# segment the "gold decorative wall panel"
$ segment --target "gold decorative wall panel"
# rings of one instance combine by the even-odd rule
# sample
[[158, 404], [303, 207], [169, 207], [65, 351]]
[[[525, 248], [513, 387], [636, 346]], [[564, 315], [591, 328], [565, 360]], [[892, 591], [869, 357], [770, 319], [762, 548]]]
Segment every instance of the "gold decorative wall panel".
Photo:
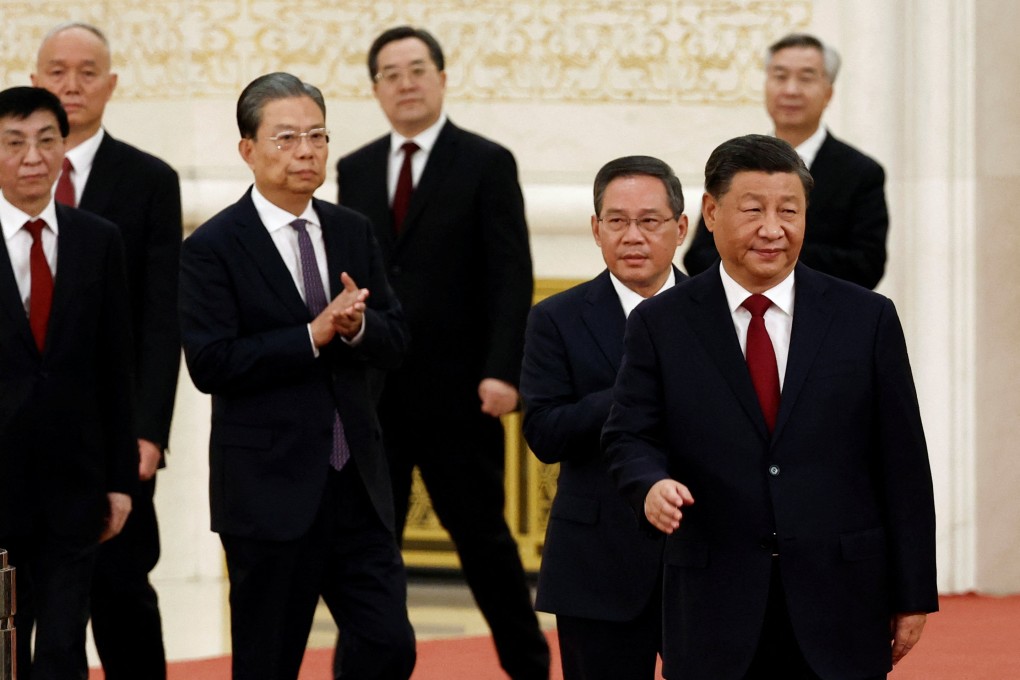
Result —
[[386, 27], [406, 23], [425, 26], [439, 38], [447, 55], [449, 93], [459, 101], [707, 103], [746, 104], [760, 101], [761, 56], [768, 43], [789, 30], [806, 27], [811, 15], [811, 0], [515, 0], [447, 0], [379, 2], [370, 0], [56, 0], [45, 3], [3, 0], [0, 19], [0, 82], [6, 86], [27, 81], [41, 37], [55, 24], [72, 19], [93, 22], [109, 33], [121, 82], [118, 98], [146, 101], [176, 100], [185, 97], [234, 97], [254, 76], [274, 70], [289, 70], [322, 87], [328, 99], [359, 99], [371, 96], [364, 56], [373, 37]]

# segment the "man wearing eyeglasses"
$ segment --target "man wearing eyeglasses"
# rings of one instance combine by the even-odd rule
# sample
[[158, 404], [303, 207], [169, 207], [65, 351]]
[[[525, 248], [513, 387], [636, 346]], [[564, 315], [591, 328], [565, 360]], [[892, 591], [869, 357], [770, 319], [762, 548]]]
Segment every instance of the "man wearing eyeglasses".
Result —
[[32, 83], [57, 95], [66, 110], [70, 124], [64, 168], [57, 183], [56, 200], [102, 216], [118, 225], [124, 242], [134, 344], [134, 396], [140, 489], [124, 531], [114, 540], [103, 544], [99, 550], [91, 599], [92, 631], [107, 680], [166, 680], [166, 665], [157, 595], [148, 578], [161, 555], [154, 499], [157, 472], [167, 448], [180, 362], [179, 330], [177, 320], [177, 278], [182, 227], [180, 187], [177, 173], [163, 161], [111, 136], [102, 126], [103, 113], [117, 85], [117, 74], [111, 71], [110, 44], [100, 28], [75, 21], [53, 28], [42, 41]]
[[632, 156], [610, 161], [595, 176], [592, 233], [608, 267], [597, 278], [537, 303], [529, 316], [520, 388], [525, 405], [524, 433], [532, 450], [544, 463], [561, 465], [543, 552], [536, 607], [555, 614], [564, 680], [652, 680], [661, 643], [661, 567], [662, 538], [641, 530], [635, 517], [615, 487], [600, 452], [600, 435], [612, 403], [612, 390], [622, 357], [626, 318], [639, 303], [670, 288], [685, 277], [671, 262], [688, 229], [681, 184], [669, 165], [654, 157]]
[[404, 25], [384, 31], [372, 44], [367, 61], [375, 95], [393, 131], [339, 160], [339, 202], [369, 216], [375, 228], [393, 286], [408, 316], [412, 345], [402, 366], [388, 374], [379, 407], [394, 484], [398, 537], [402, 535], [414, 466], [418, 466], [437, 515], [455, 543], [467, 583], [491, 629], [502, 667], [515, 680], [548, 678], [549, 652], [534, 612], [517, 547], [504, 518], [504, 436], [499, 417], [516, 409], [524, 330], [534, 285], [522, 194], [513, 155], [500, 145], [453, 125], [443, 111], [446, 77], [443, 53], [436, 39], [425, 30]]
[[393, 501], [368, 372], [389, 369], [402, 359], [407, 341], [402, 311], [388, 284], [370, 223], [358, 213], [312, 198], [325, 179], [328, 135], [322, 92], [287, 73], [274, 73], [259, 77], [244, 89], [237, 104], [240, 155], [254, 173], [254, 185], [240, 200], [202, 225], [182, 245], [180, 298], [182, 338], [187, 364], [196, 387], [212, 395], [210, 504], [212, 524], [225, 549], [229, 579], [234, 680], [296, 680], [318, 599], [323, 597], [341, 632], [336, 664], [338, 677], [407, 680], [415, 664], [414, 635], [407, 617], [405, 573], [393, 532]]
[[138, 455], [132, 427], [131, 338], [121, 239], [116, 226], [103, 218], [56, 203], [51, 193], [61, 169], [69, 123], [58, 97], [42, 88], [14, 87], [0, 93], [0, 352], [0, 542], [17, 571], [18, 677], [46, 680], [87, 677], [85, 645], [90, 589], [98, 545], [120, 533], [132, 507], [132, 496], [138, 488]]

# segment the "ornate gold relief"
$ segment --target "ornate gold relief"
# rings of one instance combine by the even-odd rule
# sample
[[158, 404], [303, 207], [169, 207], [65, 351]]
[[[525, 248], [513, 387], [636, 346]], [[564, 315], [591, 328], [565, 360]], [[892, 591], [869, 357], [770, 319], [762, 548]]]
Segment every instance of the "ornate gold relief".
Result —
[[740, 104], [760, 102], [761, 56], [768, 43], [786, 32], [808, 26], [811, 14], [811, 0], [516, 0], [446, 0], [378, 2], [367, 0], [73, 0], [44, 3], [4, 0], [0, 26], [0, 82], [5, 86], [26, 82], [42, 35], [56, 24], [73, 18], [96, 23], [109, 34], [120, 79], [119, 98], [158, 101], [190, 97], [234, 97], [253, 76], [284, 69], [320, 86], [328, 98], [366, 99], [372, 95], [364, 57], [373, 38], [386, 27], [406, 23], [428, 27], [445, 46], [450, 96], [461, 101], [697, 103]]

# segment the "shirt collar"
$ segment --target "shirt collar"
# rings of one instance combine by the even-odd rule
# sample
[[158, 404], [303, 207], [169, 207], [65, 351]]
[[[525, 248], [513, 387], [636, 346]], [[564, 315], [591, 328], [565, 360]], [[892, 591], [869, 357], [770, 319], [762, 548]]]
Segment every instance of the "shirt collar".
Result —
[[828, 133], [827, 129], [824, 125], [819, 125], [818, 129], [808, 138], [794, 149], [805, 163], [806, 167], [810, 168], [815, 160], [816, 156]]
[[[791, 271], [789, 275], [780, 283], [762, 293], [775, 305], [788, 315], [792, 316], [793, 312], [795, 271]], [[720, 264], [719, 271], [730, 312], [734, 313], [752, 293], [743, 288], [740, 284], [729, 275], [724, 266]]]
[[271, 233], [289, 225], [297, 218], [303, 219], [315, 226], [322, 227], [310, 200], [301, 214], [296, 216], [272, 203], [259, 192], [253, 184], [251, 192], [252, 200], [260, 219], [267, 230]]
[[0, 190], [0, 223], [5, 241], [10, 239], [29, 221], [33, 219], [43, 219], [54, 234], [58, 234], [58, 223], [56, 213], [55, 203], [52, 199], [39, 215], [29, 215], [9, 202]]
[[447, 120], [447, 116], [444, 111], [435, 123], [418, 134], [411, 138], [407, 138], [392, 130], [390, 135], [391, 143], [391, 147], [390, 152], [391, 156], [397, 156], [402, 154], [402, 147], [405, 142], [410, 141], [414, 141], [427, 156], [433, 147], [443, 126]]
[[94, 158], [103, 139], [105, 134], [101, 126], [98, 131], [91, 137], [76, 146], [72, 149], [66, 151], [65, 156], [70, 160], [75, 171], [79, 176], [89, 173], [94, 162]]
[[[646, 299], [642, 296], [628, 287], [622, 282], [610, 271], [610, 280], [617, 294], [624, 311], [625, 315], [629, 317], [630, 312], [639, 304]], [[671, 265], [668, 277], [661, 288], [652, 296], [657, 295], [674, 286], [676, 281], [675, 277], [675, 273]]]

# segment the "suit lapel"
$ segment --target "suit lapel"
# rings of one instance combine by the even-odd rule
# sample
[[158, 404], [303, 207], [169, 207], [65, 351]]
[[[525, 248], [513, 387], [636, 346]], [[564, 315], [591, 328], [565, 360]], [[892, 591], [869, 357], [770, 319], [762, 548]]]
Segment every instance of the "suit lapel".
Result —
[[75, 299], [80, 285], [99, 275], [86, 269], [86, 262], [89, 267], [97, 265], [94, 257], [88, 256], [88, 252], [95, 250], [95, 245], [87, 229], [75, 221], [73, 210], [58, 203], [56, 207], [59, 228], [57, 243], [57, 268], [54, 284], [52, 305], [47, 330], [47, 347], [50, 347], [51, 338], [65, 336], [59, 327], [69, 315], [73, 305], [77, 304]]
[[3, 309], [8, 322], [16, 329], [18, 334], [32, 353], [38, 354], [27, 316], [10, 260], [10, 255], [6, 247], [5, 239], [0, 236], [0, 257], [4, 258], [0, 266], [0, 305]]
[[746, 363], [738, 342], [727, 300], [721, 281], [717, 262], [712, 268], [695, 277], [685, 287], [694, 305], [693, 312], [688, 320], [699, 340], [746, 413], [766, 441], [770, 437]]
[[774, 436], [777, 441], [795, 405], [810, 369], [831, 323], [832, 313], [830, 306], [823, 303], [828, 284], [823, 277], [799, 263], [796, 268], [794, 314], [788, 360]]
[[109, 212], [107, 208], [110, 201], [115, 199], [114, 190], [124, 169], [123, 165], [120, 161], [119, 143], [106, 132], [94, 157], [92, 168], [81, 198], [79, 207], [97, 214], [105, 214]]
[[417, 185], [412, 193], [407, 213], [400, 236], [396, 241], [398, 249], [404, 243], [417, 226], [420, 216], [442, 183], [450, 174], [450, 168], [455, 160], [460, 130], [447, 120], [439, 134]]
[[[370, 148], [370, 162], [364, 177], [350, 178], [344, 182], [347, 186], [357, 187], [358, 206], [370, 206], [366, 214], [374, 225], [377, 238], [385, 252], [391, 252], [395, 241], [393, 220], [390, 205], [387, 185], [390, 141], [390, 137], [387, 135], [375, 141]], [[341, 196], [340, 204], [345, 205], [345, 198]]]
[[345, 271], [354, 275], [351, 271], [348, 259], [351, 248], [344, 232], [335, 221], [325, 214], [320, 201], [313, 198], [313, 206], [320, 220], [327, 259], [328, 284], [327, 297], [330, 301], [342, 291], [340, 276]]
[[585, 296], [585, 306], [582, 312], [582, 320], [615, 374], [619, 370], [622, 356], [626, 319], [607, 270], [593, 280], [588, 292]]
[[242, 251], [246, 253], [266, 281], [268, 286], [288, 310], [298, 319], [307, 320], [310, 313], [296, 286], [292, 277], [268, 231], [262, 223], [251, 197], [250, 191], [235, 205], [232, 237], [236, 239]]

